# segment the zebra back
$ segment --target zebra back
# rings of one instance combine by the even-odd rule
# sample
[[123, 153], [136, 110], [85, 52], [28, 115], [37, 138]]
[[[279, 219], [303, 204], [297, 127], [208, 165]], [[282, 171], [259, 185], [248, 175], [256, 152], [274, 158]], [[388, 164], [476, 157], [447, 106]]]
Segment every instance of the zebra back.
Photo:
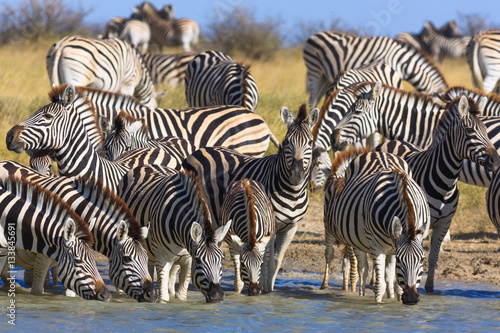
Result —
[[446, 103], [450, 102], [454, 99], [463, 95], [473, 98], [476, 103], [479, 103], [479, 101], [482, 97], [486, 97], [487, 100], [482, 113], [483, 116], [500, 116], [500, 96], [494, 93], [486, 93], [477, 89], [473, 89], [460, 86], [455, 86], [447, 89], [440, 98]]
[[468, 45], [467, 50], [468, 63], [471, 69], [473, 81], [476, 88], [489, 92], [494, 91], [500, 77], [500, 71], [498, 67], [498, 56], [499, 40], [500, 30], [482, 30], [473, 37]]
[[471, 37], [447, 37], [440, 33], [438, 29], [434, 27], [434, 26], [429, 20], [424, 23], [425, 27], [424, 31], [422, 34], [422, 38], [428, 46], [429, 49], [434, 58], [440, 62], [447, 56], [454, 58], [458, 58], [466, 55], [466, 50], [467, 46], [470, 41]]
[[190, 61], [194, 58], [196, 54], [192, 53], [162, 54], [156, 54], [146, 53], [142, 55], [147, 68], [155, 85], [159, 85], [165, 82], [169, 82], [170, 84], [175, 85], [179, 82], [183, 82], [185, 77], [187, 68]]
[[[64, 286], [70, 289], [85, 299], [108, 301], [111, 296], [97, 270], [94, 253], [89, 247], [94, 240], [86, 223], [62, 200], [55, 194], [35, 183], [16, 177], [11, 176], [0, 180], [0, 190], [1, 222], [3, 230], [10, 230], [9, 235], [15, 234], [14, 238], [9, 236], [9, 244], [22, 249], [46, 255], [57, 262], [60, 279]], [[6, 234], [0, 235], [2, 244], [7, 244]]]

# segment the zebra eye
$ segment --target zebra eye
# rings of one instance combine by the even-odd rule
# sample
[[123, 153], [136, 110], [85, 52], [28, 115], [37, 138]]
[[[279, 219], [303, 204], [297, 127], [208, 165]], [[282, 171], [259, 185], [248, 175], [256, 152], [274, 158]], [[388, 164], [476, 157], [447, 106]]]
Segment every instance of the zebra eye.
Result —
[[127, 264], [132, 262], [132, 258], [129, 256], [124, 256], [123, 259], [123, 261]]
[[51, 114], [49, 113], [45, 113], [41, 116], [47, 120], [51, 120], [54, 116]]
[[76, 265], [83, 265], [83, 263], [84, 263], [82, 259], [78, 257], [74, 257], [74, 261]]
[[466, 130], [467, 134], [471, 134], [470, 135], [474, 134], [474, 132], [475, 132], [473, 128], [469, 127], [467, 127]]

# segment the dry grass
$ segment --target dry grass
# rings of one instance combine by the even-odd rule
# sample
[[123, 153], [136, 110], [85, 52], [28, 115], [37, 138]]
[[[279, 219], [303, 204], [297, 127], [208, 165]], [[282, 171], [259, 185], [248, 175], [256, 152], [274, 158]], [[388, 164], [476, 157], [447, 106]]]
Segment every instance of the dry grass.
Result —
[[[4, 139], [8, 130], [18, 122], [26, 118], [39, 108], [48, 103], [47, 95], [50, 85], [45, 67], [45, 55], [55, 39], [32, 44], [14, 44], [0, 47], [0, 110], [0, 160], [10, 159], [25, 163], [29, 162], [25, 153], [20, 155], [7, 151]], [[286, 129], [278, 115], [282, 106], [287, 106], [295, 115], [301, 104], [307, 103], [308, 95], [305, 90], [306, 82], [306, 72], [301, 49], [283, 49], [272, 60], [258, 62], [240, 58], [235, 60], [251, 66], [251, 72], [259, 87], [260, 97], [257, 113], [261, 115], [269, 125], [274, 134], [281, 140], [284, 136]], [[452, 234], [477, 232], [496, 233], [486, 213], [484, 194], [486, 189], [460, 184], [461, 196], [458, 210], [452, 225]], [[444, 63], [439, 66], [449, 85], [463, 85], [472, 87], [471, 75], [465, 59], [452, 60], [447, 58]], [[183, 85], [174, 88], [168, 87], [169, 91], [166, 96], [159, 100], [160, 107], [173, 108], [187, 108]], [[322, 194], [312, 194], [312, 200], [322, 202]], [[268, 154], [276, 153], [276, 148], [271, 143]]]

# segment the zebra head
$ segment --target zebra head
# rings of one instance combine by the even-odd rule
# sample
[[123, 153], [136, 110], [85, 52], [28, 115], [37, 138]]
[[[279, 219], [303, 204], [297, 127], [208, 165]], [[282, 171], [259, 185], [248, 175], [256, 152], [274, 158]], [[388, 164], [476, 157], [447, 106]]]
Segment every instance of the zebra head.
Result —
[[130, 115], [123, 111], [121, 111], [115, 119], [115, 124], [113, 129], [107, 133], [103, 149], [106, 158], [113, 161], [119, 157], [124, 153], [133, 149], [139, 148], [138, 141], [142, 139], [147, 141], [148, 131], [147, 126], [143, 119], [138, 119]]
[[231, 225], [231, 221], [215, 230], [210, 222], [205, 219], [204, 230], [198, 222], [193, 222], [190, 231], [192, 242], [191, 248], [192, 264], [192, 270], [191, 275], [194, 286], [200, 290], [205, 297], [207, 303], [214, 302], [220, 302], [224, 300], [225, 296], [220, 284], [220, 279], [222, 275], [222, 266], [223, 252], [219, 245], [227, 233]]
[[[486, 127], [478, 117], [482, 112], [487, 101], [487, 97], [482, 97], [477, 105], [471, 97], [461, 96], [463, 97], [457, 98], [448, 105], [446, 114], [442, 116], [441, 122], [445, 122], [447, 118], [452, 117], [452, 124], [451, 137], [452, 135], [453, 146], [457, 150], [457, 154], [462, 158], [466, 159], [484, 166], [491, 171], [495, 172], [500, 165], [500, 158], [495, 148], [488, 137]], [[435, 140], [439, 142], [439, 134]]]
[[75, 109], [77, 104], [81, 104], [88, 108], [92, 108], [85, 96], [75, 90], [74, 85], [67, 85], [62, 95], [58, 95], [58, 90], [53, 88], [50, 95], [53, 102], [39, 109], [28, 118], [12, 128], [7, 134], [6, 143], [9, 150], [20, 153], [24, 150], [53, 150], [55, 151], [64, 147], [68, 141], [71, 142], [73, 138], [80, 134], [72, 125], [74, 122], [81, 121]]
[[[94, 252], [86, 242], [86, 237], [77, 237], [77, 225], [73, 219], [68, 218], [65, 223], [63, 233], [60, 243], [60, 251], [57, 262], [57, 265], [61, 282], [65, 287], [74, 291], [80, 296], [85, 299], [89, 300], [110, 301], [111, 294], [105, 285], [96, 267]], [[86, 229], [88, 233], [87, 237], [92, 238], [90, 232]], [[84, 223], [78, 225], [81, 227]]]
[[[148, 258], [146, 250], [141, 244], [147, 234], [147, 228], [143, 227], [139, 230], [130, 231], [130, 224], [121, 219], [116, 230], [116, 236], [114, 239], [114, 244], [111, 255], [109, 258], [109, 273], [112, 283], [121, 289], [139, 302], [156, 302], [157, 298], [157, 293], [152, 281], [151, 277], [147, 269], [148, 265]], [[132, 238], [131, 234], [135, 235]]]
[[302, 184], [309, 176], [312, 156], [313, 136], [311, 130], [319, 118], [319, 111], [317, 108], [313, 109], [307, 118], [305, 103], [300, 108], [296, 119], [294, 119], [288, 108], [284, 107], [281, 110], [281, 119], [288, 129], [280, 148], [280, 153], [284, 154], [285, 168], [289, 177], [288, 182], [295, 186]]
[[349, 146], [367, 137], [376, 132], [378, 119], [376, 109], [376, 99], [380, 96], [382, 89], [382, 83], [379, 79], [374, 85], [364, 83], [357, 86], [356, 91], [360, 92], [355, 103], [350, 108], [341, 121], [337, 125], [333, 131], [331, 137], [332, 150], [344, 150]]

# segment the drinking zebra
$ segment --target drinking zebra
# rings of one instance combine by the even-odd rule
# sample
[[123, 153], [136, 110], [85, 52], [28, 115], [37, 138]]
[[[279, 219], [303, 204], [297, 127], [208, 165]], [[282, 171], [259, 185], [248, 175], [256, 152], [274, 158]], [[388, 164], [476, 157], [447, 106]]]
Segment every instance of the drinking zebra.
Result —
[[196, 54], [192, 53], [159, 54], [144, 53], [143, 56], [143, 60], [149, 72], [154, 85], [159, 85], [165, 82], [168, 82], [172, 85], [176, 85], [180, 82], [184, 82], [184, 80], [189, 62], [194, 58]]
[[153, 108], [157, 106], [155, 89], [141, 55], [136, 48], [126, 42], [116, 39], [96, 40], [79, 36], [68, 36], [55, 43], [50, 49], [46, 58], [46, 65], [51, 85], [58, 85], [65, 83], [81, 86], [87, 86], [134, 96], [140, 103]]
[[230, 232], [226, 236], [235, 270], [234, 284], [236, 292], [240, 293], [245, 285], [250, 296], [259, 295], [261, 291], [268, 292], [272, 289], [271, 282], [274, 271], [274, 250], [275, 218], [272, 204], [260, 183], [253, 180], [244, 179], [231, 183], [227, 189], [221, 208], [220, 225], [225, 225], [226, 221], [232, 221]]
[[127, 154], [118, 160], [113, 162], [101, 157], [96, 153], [95, 148], [91, 143], [85, 127], [79, 113], [88, 112], [83, 110], [78, 111], [75, 109], [89, 109], [94, 112], [93, 127], [98, 127], [95, 112], [85, 96], [78, 93], [72, 85], [68, 85], [62, 92], [63, 86], [53, 88], [50, 93], [51, 103], [43, 107], [34, 113], [29, 118], [15, 126], [8, 132], [6, 141], [8, 149], [20, 153], [24, 150], [43, 150], [50, 149], [54, 154], [60, 174], [72, 179], [83, 177], [90, 179], [101, 179], [104, 185], [115, 191], [122, 176], [133, 167], [145, 164], [160, 164], [180, 168], [178, 161], [160, 149], [138, 149]]
[[155, 264], [158, 276], [159, 290], [159, 297], [161, 301], [169, 301], [169, 292], [174, 294], [175, 275], [171, 271], [176, 264], [180, 265], [179, 285], [174, 297], [186, 300], [189, 281], [191, 274], [194, 286], [200, 290], [205, 297], [207, 302], [218, 302], [224, 300], [225, 296], [220, 286], [223, 253], [218, 244], [223, 240], [231, 225], [231, 221], [216, 230], [213, 226], [208, 208], [198, 179], [192, 173], [165, 168], [160, 166], [148, 165], [130, 170], [120, 184], [119, 195], [127, 204], [137, 219], [144, 225], [149, 224], [149, 229], [146, 245], [150, 261]]
[[56, 195], [40, 186], [18, 177], [10, 177], [0, 181], [0, 228], [5, 231], [0, 234], [0, 252], [6, 254], [0, 257], [0, 272], [7, 263], [7, 248], [10, 253], [12, 248], [30, 251], [43, 254], [45, 259], [38, 264], [44, 267], [40, 283], [33, 283], [31, 294], [41, 294], [43, 290], [43, 282], [48, 268], [52, 260], [56, 261], [60, 278], [63, 285], [86, 300], [110, 301], [111, 295], [98, 272], [93, 251], [89, 247], [94, 241], [88, 226], [70, 207]]
[[308, 117], [306, 107], [302, 104], [295, 119], [286, 107], [281, 108], [281, 119], [287, 127], [287, 132], [277, 154], [258, 158], [245, 155], [224, 147], [203, 148], [196, 151], [184, 160], [183, 167], [188, 170], [194, 170], [200, 179], [205, 196], [209, 201], [209, 207], [214, 220], [220, 221], [221, 207], [225, 190], [231, 182], [247, 178], [260, 182], [263, 186], [272, 203], [276, 219], [275, 262], [275, 271], [270, 285], [273, 286], [285, 253], [295, 234], [299, 223], [305, 215], [308, 205], [308, 195], [307, 186], [311, 164], [313, 139], [311, 129], [318, 119], [319, 109], [313, 109]]
[[187, 68], [185, 78], [185, 89], [186, 99], [189, 106], [194, 107], [221, 105], [239, 105], [255, 112], [258, 102], [259, 95], [257, 85], [253, 77], [249, 72], [249, 68], [237, 63], [230, 56], [218, 51], [208, 51], [199, 54], [192, 59]]
[[472, 38], [467, 48], [467, 56], [469, 65], [471, 69], [474, 84], [477, 88], [486, 92], [497, 92], [496, 87], [500, 78], [500, 50], [500, 43], [499, 38], [500, 34], [500, 30], [482, 30]]
[[[500, 157], [488, 137], [486, 128], [479, 118], [486, 99], [481, 99], [478, 105], [470, 98], [463, 96], [461, 98], [457, 98], [447, 105], [445, 113], [441, 117], [435, 131], [432, 145], [426, 150], [405, 141], [388, 141], [376, 149], [399, 155], [407, 161], [412, 171], [413, 177], [423, 189], [427, 196], [431, 212], [431, 223], [430, 227], [433, 231], [429, 259], [429, 269], [425, 289], [432, 292], [434, 288], [434, 277], [440, 249], [444, 237], [450, 228], [451, 220], [457, 208], [459, 192], [457, 183], [464, 159], [467, 159], [495, 172], [500, 164]], [[343, 126], [344, 131], [356, 134], [355, 124], [350, 121]]]
[[188, 19], [173, 19], [167, 20], [161, 17], [156, 8], [149, 2], [146, 1], [133, 9], [134, 13], [137, 17], [141, 18], [147, 22], [151, 28], [152, 42], [154, 42], [159, 46], [161, 51], [162, 46], [173, 46], [182, 45], [185, 52], [191, 52], [191, 49], [198, 44], [199, 32], [199, 26], [195, 21]]
[[[377, 62], [346, 71], [339, 75], [335, 81], [328, 89], [325, 101], [320, 112], [320, 117], [313, 130], [314, 143], [313, 162], [311, 172], [311, 184], [314, 189], [323, 186], [325, 179], [330, 174], [331, 164], [330, 156], [328, 152], [331, 148], [330, 139], [333, 129], [343, 117], [355, 100], [349, 95], [340, 90], [352, 84], [368, 81], [376, 81], [380, 80], [384, 83], [398, 88], [402, 87], [401, 78], [396, 71], [382, 62]], [[379, 135], [375, 133], [368, 139], [368, 143], [373, 147], [377, 145], [379, 141]]]
[[154, 140], [150, 138], [148, 126], [145, 124], [144, 119], [138, 119], [121, 111], [115, 119], [115, 125], [113, 129], [107, 133], [105, 141], [102, 150], [107, 158], [113, 162], [123, 154], [129, 151], [140, 148], [158, 148], [163, 150], [175, 159], [181, 164], [183, 160], [195, 150], [195, 146], [186, 140], [176, 137], [169, 136]]
[[[391, 154], [372, 152], [367, 153], [363, 150], [339, 153], [332, 168], [332, 176], [326, 187], [324, 213], [326, 252], [325, 257], [326, 261], [325, 274], [322, 288], [328, 285], [328, 272], [330, 263], [333, 258], [333, 246], [336, 241], [352, 246], [358, 260], [358, 271], [361, 278], [360, 296], [365, 294], [366, 252], [371, 254], [376, 275], [375, 288], [375, 302], [382, 302], [383, 294], [388, 286], [388, 297], [394, 298], [394, 290], [392, 286], [396, 269], [399, 286], [403, 289], [401, 300], [408, 305], [417, 304], [420, 298], [417, 289], [420, 283], [423, 268], [422, 264], [425, 254], [422, 242], [428, 231], [430, 220], [430, 213], [425, 194], [420, 187], [411, 177], [408, 165], [400, 158]], [[397, 288], [398, 300], [402, 291]], [[351, 162], [346, 167], [346, 162]]]
[[341, 70], [348, 70], [369, 63], [381, 61], [398, 72], [402, 79], [412, 84], [418, 91], [431, 93], [444, 91], [447, 87], [445, 80], [437, 68], [428, 58], [412, 47], [399, 43], [388, 37], [364, 37], [329, 31], [313, 34], [306, 42], [303, 53], [307, 69], [308, 88], [310, 92], [309, 105], [314, 106], [318, 103], [320, 96], [324, 94], [328, 85], [332, 83]]
[[425, 28], [422, 34], [422, 40], [426, 43], [429, 50], [434, 59], [440, 62], [442, 62], [445, 56], [454, 58], [458, 58], [466, 55], [466, 50], [471, 38], [467, 36], [465, 37], [447, 37], [440, 33], [438, 29], [434, 27], [434, 26], [429, 20], [424, 23]]
[[[141, 244], [147, 233], [147, 228], [142, 228], [126, 205], [116, 194], [104, 187], [100, 181], [95, 182], [91, 180], [78, 179], [74, 182], [65, 177], [46, 177], [16, 162], [5, 161], [0, 163], [0, 180], [16, 176], [36, 183], [57, 195], [65, 202], [80, 216], [86, 221], [94, 221], [88, 225], [94, 240], [92, 248], [107, 257], [109, 262], [109, 275], [112, 282], [117, 288], [122, 290], [138, 301], [156, 302], [156, 293], [151, 278], [147, 270], [147, 253]], [[41, 272], [41, 276], [45, 277], [45, 272]]]

